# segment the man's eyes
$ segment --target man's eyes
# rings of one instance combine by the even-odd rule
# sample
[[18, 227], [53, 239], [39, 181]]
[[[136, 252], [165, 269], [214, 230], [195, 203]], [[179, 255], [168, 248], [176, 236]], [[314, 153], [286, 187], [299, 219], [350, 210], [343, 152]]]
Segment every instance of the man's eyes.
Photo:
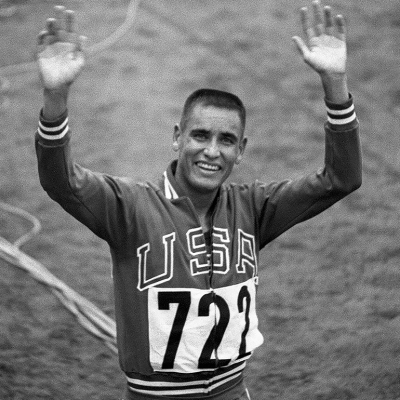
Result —
[[193, 137], [199, 140], [203, 140], [207, 139], [208, 135], [206, 133], [202, 132], [195, 132], [194, 134], [193, 132]]
[[[192, 132], [191, 136], [195, 139], [199, 141], [206, 141], [210, 139], [210, 134], [207, 132], [198, 131], [196, 132]], [[219, 142], [225, 145], [232, 145], [236, 143], [236, 142], [235, 138], [230, 136], [231, 135], [221, 135], [218, 139]]]
[[225, 144], [233, 144], [235, 143], [234, 139], [233, 139], [230, 137], [226, 136], [221, 138], [221, 142]]

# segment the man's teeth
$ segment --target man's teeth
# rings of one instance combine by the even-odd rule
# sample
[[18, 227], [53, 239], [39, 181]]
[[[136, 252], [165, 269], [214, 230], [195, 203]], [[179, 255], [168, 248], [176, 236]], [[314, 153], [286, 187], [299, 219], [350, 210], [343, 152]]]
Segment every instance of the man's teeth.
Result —
[[204, 163], [200, 163], [202, 162], [198, 163], [198, 166], [205, 169], [213, 171], [215, 171], [219, 170], [219, 166], [211, 165]]

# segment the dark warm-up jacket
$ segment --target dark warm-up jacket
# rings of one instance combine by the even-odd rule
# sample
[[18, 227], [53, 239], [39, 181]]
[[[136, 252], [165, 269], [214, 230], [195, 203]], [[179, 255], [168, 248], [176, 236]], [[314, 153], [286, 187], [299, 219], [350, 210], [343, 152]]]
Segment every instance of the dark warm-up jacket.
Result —
[[123, 178], [93, 172], [75, 163], [70, 152], [70, 134], [67, 112], [54, 122], [45, 121], [41, 116], [36, 142], [40, 181], [46, 192], [68, 212], [108, 243], [112, 255], [118, 346], [121, 369], [125, 372], [130, 389], [147, 395], [201, 397], [227, 390], [241, 381], [246, 361], [263, 341], [256, 314], [256, 290], [258, 283], [258, 258], [260, 249], [291, 227], [316, 215], [359, 187], [361, 183], [361, 155], [358, 130], [352, 99], [340, 106], [328, 103], [328, 121], [326, 125], [325, 165], [318, 171], [297, 179], [271, 183], [227, 184], [220, 188], [213, 215], [209, 244], [190, 200], [179, 192], [174, 176], [175, 161], [171, 163], [158, 183], [138, 183], [129, 178]]

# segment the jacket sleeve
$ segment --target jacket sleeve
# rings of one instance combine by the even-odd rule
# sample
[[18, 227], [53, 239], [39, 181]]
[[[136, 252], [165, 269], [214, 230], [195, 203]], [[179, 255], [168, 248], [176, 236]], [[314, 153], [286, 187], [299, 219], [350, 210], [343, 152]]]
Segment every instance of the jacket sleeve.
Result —
[[328, 120], [325, 125], [325, 164], [322, 168], [315, 172], [295, 180], [290, 180], [266, 185], [258, 182], [255, 187], [255, 204], [259, 224], [260, 244], [261, 248], [296, 224], [306, 220], [320, 213], [361, 186], [362, 178], [362, 161], [359, 134], [359, 125], [354, 110], [351, 96], [347, 103], [332, 109], [336, 106], [327, 102], [328, 114]]
[[129, 185], [124, 184], [124, 180], [107, 175], [93, 172], [75, 163], [72, 158], [70, 145], [71, 133], [68, 126], [68, 117], [66, 112], [57, 121], [49, 122], [40, 117], [39, 127], [36, 133], [35, 142], [40, 183], [49, 196], [58, 203], [70, 214], [89, 228], [97, 235], [105, 240], [112, 246], [120, 241], [126, 232], [129, 211], [127, 207], [132, 206], [132, 202], [123, 201], [124, 197], [129, 196]]

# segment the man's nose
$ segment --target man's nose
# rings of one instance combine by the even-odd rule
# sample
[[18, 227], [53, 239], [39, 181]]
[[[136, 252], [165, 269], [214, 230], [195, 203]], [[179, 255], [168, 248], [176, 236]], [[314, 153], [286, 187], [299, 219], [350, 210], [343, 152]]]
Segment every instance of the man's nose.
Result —
[[207, 145], [204, 151], [205, 155], [210, 158], [215, 158], [219, 157], [220, 153], [220, 150], [218, 144], [216, 140], [210, 140], [210, 141]]

